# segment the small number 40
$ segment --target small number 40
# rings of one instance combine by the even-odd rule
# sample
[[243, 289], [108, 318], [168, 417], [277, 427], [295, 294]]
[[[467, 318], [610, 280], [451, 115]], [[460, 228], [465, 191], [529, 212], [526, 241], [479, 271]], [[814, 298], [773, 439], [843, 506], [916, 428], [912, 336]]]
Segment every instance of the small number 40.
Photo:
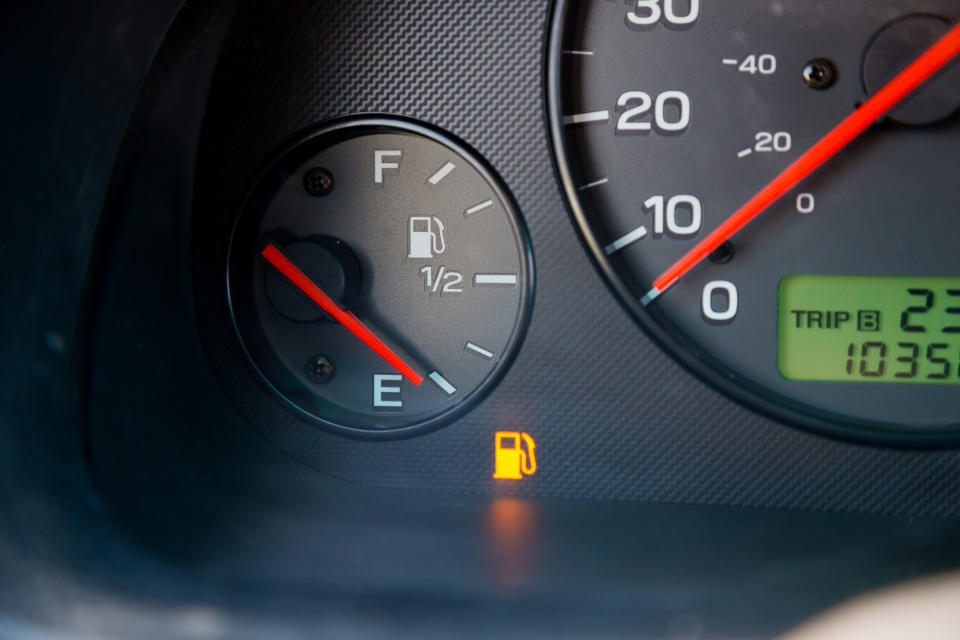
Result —
[[775, 56], [771, 54], [764, 54], [758, 55], [750, 54], [742, 61], [738, 67], [738, 71], [753, 75], [759, 72], [761, 75], [771, 75], [775, 73], [777, 65]]

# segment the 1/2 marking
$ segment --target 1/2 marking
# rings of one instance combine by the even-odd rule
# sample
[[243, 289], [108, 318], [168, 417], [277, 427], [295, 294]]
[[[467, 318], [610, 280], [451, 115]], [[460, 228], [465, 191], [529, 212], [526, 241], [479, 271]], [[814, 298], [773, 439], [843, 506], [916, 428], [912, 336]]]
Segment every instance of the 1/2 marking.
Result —
[[463, 293], [463, 276], [461, 272], [452, 270], [447, 270], [446, 266], [442, 265], [437, 268], [435, 273], [433, 266], [428, 265], [421, 268], [419, 272], [423, 277], [425, 290], [428, 295], [437, 294], [441, 296], [446, 295]]

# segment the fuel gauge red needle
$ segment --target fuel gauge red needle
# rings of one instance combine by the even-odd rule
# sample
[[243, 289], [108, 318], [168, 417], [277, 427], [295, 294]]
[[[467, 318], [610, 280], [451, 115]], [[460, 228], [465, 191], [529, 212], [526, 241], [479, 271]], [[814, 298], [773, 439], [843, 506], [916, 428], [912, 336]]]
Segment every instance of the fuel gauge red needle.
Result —
[[423, 381], [422, 377], [351, 312], [342, 307], [307, 276], [272, 243], [268, 243], [261, 252], [262, 256], [276, 269], [311, 300], [386, 361], [413, 384], [418, 387]]
[[812, 173], [862, 133], [876, 121], [960, 53], [960, 23], [949, 31], [916, 59], [757, 193], [730, 217], [654, 281], [652, 289], [642, 298], [642, 304], [648, 304], [686, 274], [702, 260], [744, 227], [784, 194]]

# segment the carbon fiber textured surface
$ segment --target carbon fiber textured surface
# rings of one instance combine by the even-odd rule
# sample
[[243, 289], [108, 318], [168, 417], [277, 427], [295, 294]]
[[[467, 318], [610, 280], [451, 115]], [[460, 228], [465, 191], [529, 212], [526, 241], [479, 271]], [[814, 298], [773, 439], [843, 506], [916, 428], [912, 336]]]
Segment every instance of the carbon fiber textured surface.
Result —
[[[219, 62], [206, 115], [198, 166], [194, 242], [223, 251], [230, 226], [246, 190], [274, 150], [296, 132], [331, 117], [364, 112], [388, 113], [416, 118], [445, 129], [472, 146], [496, 168], [516, 197], [531, 232], [537, 271], [533, 318], [518, 358], [496, 390], [467, 416], [443, 430], [410, 440], [379, 442], [349, 440], [318, 430], [287, 414], [257, 383], [240, 356], [225, 314], [222, 287], [223, 260], [205, 257], [194, 264], [201, 327], [208, 358], [225, 391], [248, 422], [276, 446], [320, 471], [358, 483], [418, 490], [693, 503], [953, 517], [960, 514], [960, 453], [882, 449], [828, 440], [773, 423], [729, 401], [688, 374], [639, 331], [607, 289], [582, 248], [562, 201], [551, 161], [543, 105], [543, 60], [549, 4], [543, 0], [462, 3], [423, 0], [374, 4], [357, 2], [249, 3], [242, 7]], [[513, 484], [496, 486], [492, 479], [493, 433], [501, 428], [527, 431], [536, 438], [539, 469], [535, 475]]]

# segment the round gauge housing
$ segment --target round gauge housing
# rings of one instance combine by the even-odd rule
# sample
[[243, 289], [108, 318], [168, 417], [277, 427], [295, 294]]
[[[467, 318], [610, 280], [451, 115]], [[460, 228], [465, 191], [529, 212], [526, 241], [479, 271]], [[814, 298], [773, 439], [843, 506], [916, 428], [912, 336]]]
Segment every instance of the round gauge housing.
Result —
[[888, 0], [868, 4], [795, 0], [720, 3], [707, 0], [638, 0], [627, 2], [558, 0], [553, 17], [548, 58], [548, 108], [555, 161], [572, 215], [601, 272], [642, 327], [689, 369], [739, 401], [777, 419], [817, 431], [872, 442], [915, 444], [957, 443], [960, 430], [960, 287], [958, 150], [960, 146], [960, 65], [955, 60], [781, 197], [676, 280], [664, 278], [709, 237], [768, 184], [957, 23], [960, 8], [949, 0], [931, 0], [918, 15], [916, 1]]
[[286, 149], [254, 186], [235, 223], [228, 256], [228, 300], [236, 332], [254, 370], [280, 402], [310, 423], [353, 435], [409, 435], [445, 425], [488, 392], [508, 367], [522, 339], [531, 307], [533, 266], [527, 234], [512, 197], [494, 172], [462, 143], [427, 126], [399, 118], [364, 117], [336, 121], [311, 132]]

